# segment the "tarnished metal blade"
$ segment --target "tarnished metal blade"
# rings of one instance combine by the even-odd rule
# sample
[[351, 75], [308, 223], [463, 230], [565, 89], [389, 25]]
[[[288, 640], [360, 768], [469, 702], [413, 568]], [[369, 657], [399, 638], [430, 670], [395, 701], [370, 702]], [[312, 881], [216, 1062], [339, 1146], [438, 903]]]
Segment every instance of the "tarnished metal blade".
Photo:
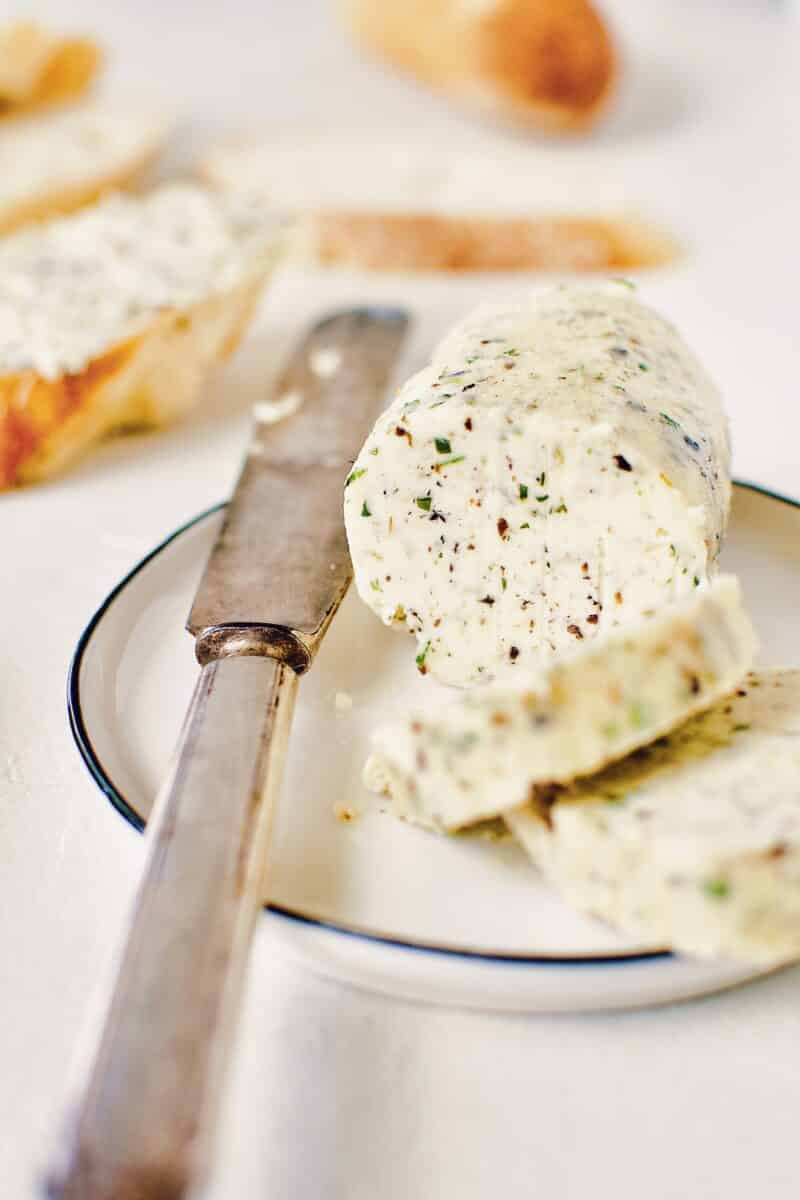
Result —
[[[251, 653], [272, 653], [301, 670], [310, 662], [316, 643], [347, 588], [352, 574], [342, 515], [342, 488], [349, 468], [382, 405], [389, 376], [407, 329], [408, 317], [402, 310], [365, 308], [335, 314], [316, 325], [295, 352], [275, 388], [275, 402], [299, 409], [274, 428], [269, 422], [269, 405], [255, 406], [253, 438], [222, 529], [209, 558], [186, 625], [198, 639], [198, 657], [203, 661], [223, 653], [244, 652], [237, 636], [252, 641]], [[221, 639], [231, 649], [221, 650]]]

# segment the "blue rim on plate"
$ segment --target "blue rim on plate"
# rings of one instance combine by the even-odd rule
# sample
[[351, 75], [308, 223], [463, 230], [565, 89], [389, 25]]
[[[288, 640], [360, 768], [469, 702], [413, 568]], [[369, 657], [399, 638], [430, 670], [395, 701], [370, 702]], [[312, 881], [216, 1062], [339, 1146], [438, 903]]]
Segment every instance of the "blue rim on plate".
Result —
[[[186, 532], [226, 507], [224, 501], [211, 506], [177, 528], [137, 563], [109, 593], [91, 617], [80, 637], [70, 664], [67, 683], [67, 705], [70, 728], [79, 752], [96, 784], [120, 815], [139, 832], [144, 832], [145, 821], [123, 796], [103, 766], [93, 745], [84, 721], [80, 690], [80, 676], [83, 659], [95, 631], [111, 605], [132, 580], [154, 559]], [[548, 966], [591, 966], [626, 965], [646, 961], [670, 960], [673, 956], [668, 950], [586, 955], [528, 955], [521, 953], [485, 951], [409, 940], [351, 925], [345, 925], [273, 904], [267, 904], [268, 912], [283, 920], [396, 949], [501, 965]], [[800, 501], [757, 484], [735, 479], [735, 485], [799, 509]]]

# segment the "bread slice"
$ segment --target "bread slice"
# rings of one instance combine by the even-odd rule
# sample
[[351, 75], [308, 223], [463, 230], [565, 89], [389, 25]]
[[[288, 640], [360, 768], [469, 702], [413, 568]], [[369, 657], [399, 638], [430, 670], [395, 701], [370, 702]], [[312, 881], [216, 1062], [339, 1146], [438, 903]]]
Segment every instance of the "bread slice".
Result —
[[433, 153], [395, 138], [389, 147], [309, 133], [224, 144], [212, 150], [199, 165], [202, 177], [220, 188], [257, 192], [266, 202], [298, 215], [291, 253], [302, 262], [328, 266], [340, 265], [369, 270], [428, 271], [625, 271], [667, 264], [680, 253], [674, 238], [633, 212], [614, 184], [568, 165], [550, 151], [480, 154], [480, 171], [475, 167], [476, 152]]
[[98, 72], [102, 57], [99, 47], [88, 37], [63, 37], [52, 33], [36, 22], [19, 20], [0, 27], [0, 116], [15, 116], [20, 112], [77, 99], [85, 92]]
[[523, 685], [476, 687], [453, 702], [420, 708], [374, 734], [374, 754], [365, 767], [365, 783], [371, 790], [389, 794], [397, 814], [414, 822], [450, 831], [507, 812], [524, 803], [533, 788], [548, 789], [599, 770], [658, 738], [733, 690], [752, 664], [756, 648], [755, 635], [743, 606], [740, 587], [734, 576], [722, 576], [687, 599], [671, 604], [647, 620], [587, 643]]
[[800, 957], [800, 670], [760, 670], [746, 678], [736, 693], [655, 744], [603, 772], [554, 794], [549, 805], [531, 805], [506, 816], [507, 822], [549, 880], [575, 908], [607, 920], [645, 944], [666, 946], [697, 956], [724, 956], [771, 965]]
[[531, 127], [560, 131], [586, 127], [601, 113], [612, 88], [617, 71], [616, 58], [609, 32], [590, 0], [484, 0], [480, 3], [446, 0], [339, 0], [341, 16], [365, 48], [457, 100]]
[[143, 198], [113, 197], [83, 213], [22, 231], [0, 243], [0, 488], [31, 482], [55, 473], [104, 434], [123, 427], [160, 425], [183, 414], [193, 402], [212, 363], [235, 348], [281, 245], [281, 225], [239, 198], [223, 200], [194, 185], [174, 185]]
[[106, 192], [131, 187], [141, 179], [162, 148], [168, 132], [168, 122], [153, 113], [108, 109], [88, 102], [56, 113], [28, 117], [0, 127], [0, 234], [6, 234], [29, 222], [66, 214], [94, 202]]

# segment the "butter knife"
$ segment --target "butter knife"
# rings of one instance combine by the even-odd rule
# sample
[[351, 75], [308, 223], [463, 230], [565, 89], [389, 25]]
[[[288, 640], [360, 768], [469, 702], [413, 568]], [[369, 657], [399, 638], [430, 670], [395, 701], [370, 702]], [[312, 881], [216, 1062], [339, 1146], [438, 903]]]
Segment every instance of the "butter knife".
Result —
[[58, 1200], [177, 1200], [203, 1180], [210, 1160], [216, 1112], [240, 1002], [244, 972], [256, 917], [263, 901], [265, 863], [297, 687], [345, 593], [352, 575], [342, 516], [342, 488], [348, 469], [378, 412], [409, 321], [402, 310], [364, 308], [340, 313], [318, 323], [297, 349], [277, 386], [276, 404], [298, 412], [273, 428], [269, 404], [255, 406], [252, 440], [223, 525], [204, 572], [188, 620], [201, 670], [172, 763], [149, 825], [147, 860], [99, 1045], [77, 1115], [46, 1188]]

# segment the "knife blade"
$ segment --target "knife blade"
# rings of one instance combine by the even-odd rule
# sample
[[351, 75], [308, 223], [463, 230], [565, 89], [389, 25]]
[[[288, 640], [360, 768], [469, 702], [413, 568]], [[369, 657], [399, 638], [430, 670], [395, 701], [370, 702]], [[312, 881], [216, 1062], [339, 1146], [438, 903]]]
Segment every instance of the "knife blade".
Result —
[[387, 370], [404, 336], [407, 319], [395, 310], [362, 309], [324, 320], [314, 328], [276, 387], [277, 405], [297, 404], [297, 415], [273, 429], [256, 407], [253, 439], [221, 532], [201, 580], [187, 624], [197, 638], [200, 661], [218, 655], [225, 644], [241, 653], [241, 637], [248, 639], [254, 654], [265, 644], [298, 671], [306, 670], [329, 620], [352, 578], [340, 503], [343, 480], [376, 416], [374, 395], [383, 393]]
[[267, 403], [255, 407], [253, 432], [241, 474], [187, 619], [201, 669], [170, 771], [158, 797], [148, 831], [148, 854], [99, 1045], [79, 1107], [47, 1186], [49, 1196], [63, 1200], [179, 1199], [202, 1180], [208, 1167], [218, 1102], [239, 1006], [245, 962], [264, 891], [264, 870], [299, 675], [307, 670], [352, 577], [342, 516], [342, 488], [350, 465], [375, 418], [409, 321], [405, 313], [395, 309], [358, 309], [336, 314], [317, 324], [298, 347], [275, 388], [275, 405], [297, 412], [273, 429]]

